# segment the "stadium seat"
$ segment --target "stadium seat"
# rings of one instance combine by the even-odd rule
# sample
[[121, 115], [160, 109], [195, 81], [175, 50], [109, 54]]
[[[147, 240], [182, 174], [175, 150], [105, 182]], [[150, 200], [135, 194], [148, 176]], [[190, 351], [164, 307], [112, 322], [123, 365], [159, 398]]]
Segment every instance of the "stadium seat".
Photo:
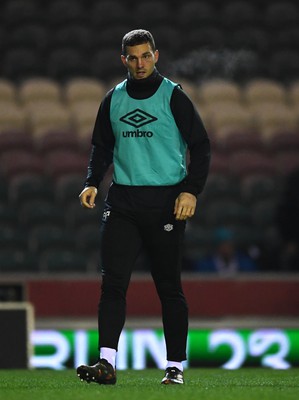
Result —
[[[8, 46], [5, 40], [6, 35], [6, 31], [3, 26], [0, 26], [0, 50], [2, 54], [7, 51], [8, 47]], [[2, 22], [1, 19], [0, 17], [0, 22]]]
[[31, 150], [19, 150], [17, 149], [8, 151], [1, 155], [0, 160], [0, 164], [1, 174], [8, 179], [18, 175], [35, 174], [42, 174], [44, 169], [42, 159]]
[[29, 173], [25, 174], [17, 175], [9, 180], [8, 185], [8, 192], [9, 202], [15, 206], [19, 207], [23, 204], [31, 200], [39, 200], [54, 201], [54, 193], [53, 189], [52, 184], [49, 180], [47, 180], [44, 174]]
[[269, 62], [269, 66], [268, 73], [271, 78], [282, 82], [286, 84], [290, 84], [294, 80], [298, 79], [299, 73], [299, 55], [297, 50], [283, 49], [277, 50], [272, 52]]
[[213, 241], [213, 228], [200, 226], [192, 224], [189, 224], [186, 230], [185, 239], [185, 251], [184, 258], [185, 264], [189, 270], [191, 269], [192, 263], [208, 253], [211, 249]]
[[281, 151], [276, 154], [274, 158], [275, 159], [276, 171], [278, 175], [278, 176], [285, 177], [291, 173], [293, 171], [298, 168], [299, 168], [299, 151], [297, 150], [284, 150], [286, 151]]
[[12, 131], [9, 130], [0, 132], [0, 155], [1, 155], [8, 151], [13, 150], [29, 150], [27, 151], [33, 150], [34, 146], [32, 137], [31, 135], [26, 133], [27, 132], [16, 131]]
[[87, 161], [86, 156], [77, 151], [67, 150], [60, 149], [62, 150], [56, 150], [50, 151], [46, 154], [45, 161], [45, 172], [48, 177], [54, 181], [63, 176], [71, 175], [76, 174], [84, 174], [87, 170]]
[[11, 0], [6, 2], [7, 3], [3, 6], [2, 15], [2, 19], [5, 25], [9, 29], [13, 29], [23, 24], [32, 23], [38, 22], [39, 23], [44, 20], [44, 14], [40, 8], [38, 3], [34, 0]]
[[172, 56], [177, 54], [184, 50], [182, 46], [182, 37], [180, 34], [179, 30], [168, 22], [169, 23], [165, 23], [152, 27], [151, 31], [155, 39], [156, 48], [160, 51], [160, 56], [164, 58], [164, 53], [168, 53]]
[[31, 48], [12, 48], [7, 51], [7, 53], [3, 56], [0, 70], [2, 75], [6, 78], [11, 80], [16, 83], [19, 83], [26, 79], [38, 76], [43, 76], [45, 73], [45, 65], [44, 60], [42, 60], [38, 51]]
[[4, 201], [0, 203], [0, 221], [1, 229], [10, 228], [16, 229], [18, 223], [18, 219], [17, 214], [14, 207], [5, 200]]
[[256, 129], [260, 132], [265, 143], [270, 141], [272, 136], [279, 132], [298, 132], [298, 117], [296, 111], [292, 108], [286, 105], [278, 103], [274, 103], [270, 102], [251, 106], [251, 111], [255, 119]]
[[101, 101], [97, 100], [89, 101], [82, 100], [84, 101], [79, 101], [70, 105], [70, 109], [72, 121], [72, 124], [76, 133], [82, 142], [86, 137], [90, 141], [99, 107]]
[[251, 223], [251, 216], [248, 207], [244, 206], [241, 202], [234, 200], [228, 200], [216, 199], [210, 203], [205, 205], [205, 209], [203, 211], [205, 223], [207, 226], [212, 227], [223, 226], [232, 227]]
[[8, 203], [8, 194], [7, 183], [6, 179], [2, 179], [2, 184], [0, 186], [0, 204], [7, 203]]
[[78, 228], [75, 235], [76, 239], [76, 247], [83, 252], [89, 255], [92, 251], [93, 252], [99, 253], [100, 249], [100, 228], [98, 225], [94, 224], [86, 224], [83, 226]]
[[40, 259], [40, 269], [42, 272], [55, 273], [86, 273], [88, 268], [88, 258], [83, 254], [78, 251], [62, 250], [54, 250], [52, 251], [46, 251], [41, 254]]
[[227, 43], [226, 42], [226, 35], [225, 31], [221, 28], [217, 26], [213, 25], [209, 26], [203, 26], [203, 27], [199, 25], [189, 29], [184, 36], [186, 36], [186, 40], [182, 46], [182, 50], [184, 53], [188, 52], [192, 52], [201, 49], [223, 49]]
[[66, 47], [64, 48], [60, 48], [54, 49], [48, 54], [46, 74], [53, 79], [63, 83], [72, 78], [83, 76], [90, 76], [90, 69], [85, 52], [79, 49], [71, 47]]
[[73, 232], [70, 232], [64, 229], [64, 227], [56, 224], [50, 223], [42, 223], [33, 227], [28, 233], [28, 246], [30, 251], [35, 254], [41, 254], [47, 251], [47, 252], [60, 250], [75, 251], [76, 247], [75, 240]]
[[95, 39], [92, 33], [92, 29], [90, 28], [89, 24], [85, 23], [72, 23], [68, 24], [64, 24], [57, 28], [53, 34], [51, 39], [51, 43], [49, 47], [52, 49], [67, 48], [79, 49], [82, 53], [86, 53], [90, 52], [93, 48]]
[[232, 176], [238, 177], [242, 179], [246, 176], [257, 174], [262, 172], [264, 175], [273, 176], [275, 175], [275, 169], [274, 162], [271, 157], [267, 156], [264, 152], [260, 151], [253, 151], [241, 150], [230, 155], [229, 162], [229, 171]]
[[227, 30], [235, 30], [239, 28], [259, 26], [261, 22], [261, 15], [259, 10], [257, 6], [253, 2], [238, 0], [240, 1], [229, 1], [224, 4], [221, 10], [221, 20]]
[[299, 108], [299, 77], [298, 79], [294, 81], [291, 83], [290, 84], [288, 88], [288, 98], [292, 106]]
[[90, 9], [90, 21], [92, 26], [96, 31], [100, 27], [104, 28], [111, 27], [111, 22], [115, 26], [122, 24], [125, 20], [129, 25], [132, 19], [132, 15], [131, 10], [127, 7], [123, 1], [119, 0], [104, 0], [99, 2], [97, 1], [93, 3]]
[[18, 273], [23, 273], [25, 274], [38, 272], [39, 267], [38, 263], [38, 259], [33, 255], [28, 252], [24, 251], [20, 251], [6, 250], [4, 249], [0, 251], [0, 273], [7, 273], [11, 274]]
[[92, 77], [103, 81], [106, 80], [107, 82], [111, 81], [117, 77], [122, 77], [123, 80], [126, 75], [126, 71], [120, 60], [120, 49], [103, 47], [101, 50], [97, 50], [93, 55], [90, 62], [91, 75]]
[[48, 132], [58, 131], [61, 132], [69, 132], [71, 129], [71, 123], [70, 112], [67, 107], [60, 103], [56, 101], [41, 101], [33, 104], [35, 105], [28, 108], [27, 114], [28, 116], [28, 123], [34, 139], [44, 135]]
[[247, 107], [245, 107], [239, 103], [233, 102], [227, 102], [223, 101], [221, 102], [216, 102], [207, 107], [207, 111], [211, 122], [211, 127], [212, 131], [217, 139], [221, 141], [225, 139], [225, 137], [233, 132], [251, 132], [255, 130], [254, 121], [252, 113]]
[[186, 2], [179, 2], [177, 9], [177, 23], [179, 28], [183, 32], [198, 26], [208, 26], [215, 25], [218, 19], [216, 10], [214, 6], [211, 2], [205, 1], [190, 1]]
[[296, 26], [298, 24], [299, 18], [298, 5], [293, 3], [290, 1], [279, 1], [277, 2], [271, 3], [266, 7], [265, 14], [264, 23], [266, 27], [274, 32], [286, 27]]
[[162, 0], [145, 0], [141, 2], [138, 2], [134, 10], [134, 15], [140, 26], [147, 26], [149, 30], [153, 30], [156, 26], [160, 26], [167, 23], [171, 20], [173, 15], [172, 13], [173, 9], [166, 3]]
[[55, 185], [55, 196], [58, 204], [65, 206], [71, 202], [75, 200], [79, 201], [78, 197], [80, 193], [83, 189], [86, 176], [83, 170], [81, 174], [73, 174], [62, 176], [56, 180]]
[[14, 83], [6, 79], [2, 78], [0, 78], [0, 101], [2, 105], [4, 102], [13, 103], [16, 101], [17, 95], [16, 97], [17, 91], [17, 89]]
[[258, 78], [250, 81], [245, 85], [243, 93], [245, 102], [249, 105], [257, 105], [261, 103], [271, 103], [276, 102], [281, 104], [285, 104], [287, 100], [287, 92], [285, 86], [280, 82], [265, 78], [266, 79], [258, 79]]
[[241, 25], [238, 29], [233, 30], [229, 36], [229, 44], [231, 49], [242, 51], [253, 51], [257, 53], [260, 58], [271, 51], [271, 40], [269, 34], [266, 30], [259, 27], [251, 26], [245, 26], [245, 27]]
[[22, 230], [14, 228], [15, 227], [3, 227], [0, 231], [0, 252], [1, 250], [22, 251], [26, 251], [27, 247], [27, 238], [26, 234], [22, 232]]
[[269, 141], [267, 144], [267, 149], [272, 155], [276, 155], [280, 152], [291, 151], [291, 152], [295, 151], [299, 151], [299, 126], [298, 124], [298, 129], [294, 131], [282, 131], [274, 133], [269, 139]]
[[[94, 45], [93, 52], [100, 52], [101, 48], [109, 48], [112, 50], [118, 51], [119, 56], [121, 52], [121, 42], [123, 37], [125, 33], [132, 29], [128, 25], [125, 20], [121, 23], [116, 24], [112, 31], [110, 26], [104, 27], [96, 32], [93, 32], [93, 37]], [[120, 63], [120, 56], [118, 59]]]
[[62, 97], [61, 89], [58, 83], [48, 78], [44, 77], [45, 78], [34, 78], [23, 81], [19, 87], [18, 94], [19, 99], [24, 106], [36, 105], [36, 103], [45, 102], [53, 102], [58, 103], [61, 101]]
[[253, 256], [258, 256], [260, 252], [260, 246], [263, 241], [263, 232], [257, 228], [253, 225], [243, 224], [245, 225], [239, 225], [234, 227], [234, 231], [235, 243], [237, 248], [242, 251], [242, 250], [248, 253]]
[[239, 200], [240, 196], [240, 192], [239, 181], [235, 179], [228, 175], [220, 174], [215, 174], [211, 173], [213, 174], [209, 174], [204, 190], [201, 197], [203, 202], [207, 203], [216, 199], [232, 199]]
[[75, 231], [80, 228], [84, 226], [88, 226], [93, 225], [99, 227], [102, 215], [101, 216], [101, 211], [102, 205], [99, 198], [97, 199], [96, 208], [88, 210], [89, 212], [80, 205], [79, 199], [76, 199], [70, 202], [68, 207], [65, 213], [66, 227], [71, 230]]
[[224, 137], [219, 137], [219, 142], [220, 140], [219, 146], [222, 150], [232, 154], [234, 152], [241, 150], [253, 150], [258, 151], [264, 149], [264, 143], [262, 139], [261, 134], [257, 131], [251, 130], [253, 131], [245, 131], [247, 130], [241, 131], [237, 130], [229, 133]]
[[71, 6], [69, 0], [53, 0], [47, 4], [47, 10], [46, 8], [47, 18], [48, 22], [51, 28], [56, 30], [60, 27], [75, 23], [87, 23], [88, 20], [86, 10], [82, 2], [73, 0], [72, 1]]
[[277, 44], [277, 48], [278, 48], [296, 51], [298, 49], [299, 45], [299, 30], [298, 23], [296, 26], [286, 27], [283, 29], [278, 30], [276, 34], [275, 35], [275, 39], [274, 39]]
[[264, 231], [269, 227], [274, 225], [276, 209], [277, 209], [277, 199], [269, 198], [254, 203], [251, 209], [252, 220], [253, 224], [256, 228], [257, 229], [261, 229]]
[[18, 211], [19, 215], [19, 221], [21, 225], [29, 229], [36, 225], [48, 223], [55, 224], [64, 224], [65, 220], [65, 210], [60, 208], [55, 204], [51, 201], [43, 199], [32, 199], [22, 204]]
[[40, 155], [45, 155], [55, 150], [61, 150], [80, 151], [80, 144], [77, 136], [75, 132], [67, 131], [62, 131], [56, 130], [54, 131], [48, 131], [36, 137], [34, 142], [35, 148]]
[[262, 200], [278, 198], [282, 186], [281, 181], [277, 176], [272, 176], [264, 175], [262, 171], [258, 173], [246, 176], [242, 179], [240, 183], [240, 187], [242, 199], [244, 203], [250, 206]]
[[227, 175], [229, 172], [229, 160], [227, 156], [225, 154], [217, 152], [213, 152], [213, 157], [211, 157], [210, 170], [209, 174], [223, 174]]
[[83, 78], [79, 78], [70, 80], [65, 84], [64, 89], [64, 96], [69, 106], [71, 106], [77, 103], [80, 103], [84, 101], [89, 102], [98, 102], [98, 106], [99, 105], [106, 92], [106, 87], [104, 83], [105, 82], [95, 79], [81, 77]]
[[210, 105], [214, 103], [229, 102], [233, 102], [240, 103], [242, 94], [239, 85], [232, 81], [224, 80], [215, 79], [203, 82], [199, 87], [199, 101], [207, 105]]
[[48, 46], [52, 39], [50, 39], [48, 30], [46, 25], [39, 22], [35, 23], [30, 23], [22, 24], [18, 26], [11, 30], [11, 34], [8, 37], [8, 44], [9, 48], [22, 49], [32, 49], [36, 51], [41, 55], [47, 50]]
[[14, 102], [9, 100], [7, 101], [0, 101], [0, 132], [16, 132], [27, 133], [26, 114], [25, 110]]

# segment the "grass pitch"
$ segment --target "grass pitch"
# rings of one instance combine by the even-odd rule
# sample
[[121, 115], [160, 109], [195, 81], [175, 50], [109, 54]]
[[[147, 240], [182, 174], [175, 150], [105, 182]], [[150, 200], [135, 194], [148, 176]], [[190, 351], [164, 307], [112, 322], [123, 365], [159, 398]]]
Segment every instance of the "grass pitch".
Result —
[[139, 371], [128, 370], [118, 372], [118, 383], [114, 386], [105, 386], [92, 383], [80, 382], [74, 370], [57, 371], [47, 370], [0, 370], [0, 399], [7, 400], [128, 400], [268, 400], [299, 400], [299, 369], [284, 370], [284, 371], [264, 369], [242, 369], [231, 371], [219, 369], [188, 369], [184, 371], [186, 385], [161, 385], [160, 381], [163, 376], [163, 370], [150, 369]]

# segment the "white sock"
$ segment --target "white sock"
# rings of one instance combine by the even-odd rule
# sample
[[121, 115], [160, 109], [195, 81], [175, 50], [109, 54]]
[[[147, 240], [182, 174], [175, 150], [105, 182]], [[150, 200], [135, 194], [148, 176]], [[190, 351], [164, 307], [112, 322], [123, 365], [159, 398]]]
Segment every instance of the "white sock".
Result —
[[115, 370], [116, 358], [116, 350], [111, 348], [103, 347], [101, 348], [100, 349], [100, 358], [106, 359], [113, 367]]
[[181, 371], [183, 371], [183, 364], [181, 362], [169, 361], [168, 360], [166, 367], [167, 368], [171, 367], [175, 367], [179, 369]]

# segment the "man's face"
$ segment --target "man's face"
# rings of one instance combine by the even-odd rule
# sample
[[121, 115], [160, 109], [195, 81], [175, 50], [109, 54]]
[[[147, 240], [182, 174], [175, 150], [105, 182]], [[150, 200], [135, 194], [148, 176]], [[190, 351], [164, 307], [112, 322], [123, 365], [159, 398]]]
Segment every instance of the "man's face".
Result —
[[157, 50], [153, 51], [149, 43], [132, 46], [126, 46], [126, 56], [122, 54], [121, 58], [124, 65], [128, 70], [131, 76], [135, 79], [142, 79], [146, 78], [151, 75], [154, 69], [155, 65], [158, 60], [159, 54]]

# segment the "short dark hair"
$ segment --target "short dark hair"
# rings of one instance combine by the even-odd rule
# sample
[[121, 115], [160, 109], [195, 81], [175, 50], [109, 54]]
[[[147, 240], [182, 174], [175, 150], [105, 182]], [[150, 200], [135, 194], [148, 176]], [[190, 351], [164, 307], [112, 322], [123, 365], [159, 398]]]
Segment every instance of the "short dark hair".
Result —
[[155, 43], [154, 39], [152, 35], [149, 31], [142, 29], [137, 29], [131, 31], [124, 35], [123, 39], [122, 40], [122, 54], [126, 56], [126, 47], [129, 46], [133, 46], [142, 44], [146, 43], [149, 43], [153, 51], [155, 51], [156, 50]]

